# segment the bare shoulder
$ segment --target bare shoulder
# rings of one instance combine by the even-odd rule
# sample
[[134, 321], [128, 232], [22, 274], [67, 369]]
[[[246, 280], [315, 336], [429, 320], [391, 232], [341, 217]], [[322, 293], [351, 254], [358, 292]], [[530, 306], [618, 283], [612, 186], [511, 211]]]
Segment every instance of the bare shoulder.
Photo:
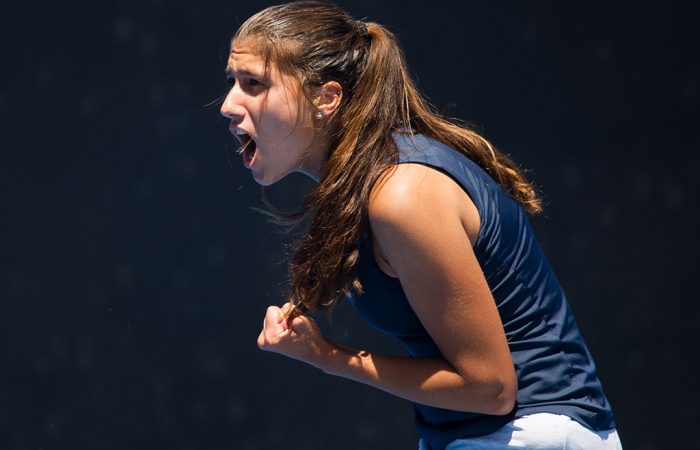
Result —
[[407, 208], [415, 213], [415, 208], [426, 207], [440, 207], [460, 198], [464, 193], [461, 189], [450, 177], [439, 171], [426, 165], [415, 163], [400, 164], [389, 170], [379, 178], [371, 193], [369, 207], [370, 217], [378, 218], [383, 217], [389, 218], [394, 215], [403, 213]]
[[432, 224], [459, 221], [473, 243], [479, 231], [479, 216], [475, 206], [465, 191], [448, 175], [436, 169], [423, 164], [413, 163], [404, 163], [396, 166], [379, 178], [370, 195], [369, 210], [370, 224], [373, 230], [379, 227], [404, 228], [408, 227], [419, 233], [422, 228]]

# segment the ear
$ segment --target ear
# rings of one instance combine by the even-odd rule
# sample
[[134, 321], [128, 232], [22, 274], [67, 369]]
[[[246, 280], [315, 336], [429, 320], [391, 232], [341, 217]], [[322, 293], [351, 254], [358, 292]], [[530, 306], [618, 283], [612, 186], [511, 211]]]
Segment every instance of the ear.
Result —
[[341, 85], [335, 81], [329, 81], [318, 88], [313, 103], [316, 110], [322, 113], [325, 119], [333, 115], [339, 107], [342, 99], [343, 94]]

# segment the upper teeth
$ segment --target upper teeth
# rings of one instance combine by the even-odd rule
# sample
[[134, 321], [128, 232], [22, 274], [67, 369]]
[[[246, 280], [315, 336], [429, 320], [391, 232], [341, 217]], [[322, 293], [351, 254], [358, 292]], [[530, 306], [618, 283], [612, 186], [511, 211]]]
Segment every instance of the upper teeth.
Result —
[[247, 135], [247, 133], [241, 130], [236, 130], [236, 134], [239, 135]]

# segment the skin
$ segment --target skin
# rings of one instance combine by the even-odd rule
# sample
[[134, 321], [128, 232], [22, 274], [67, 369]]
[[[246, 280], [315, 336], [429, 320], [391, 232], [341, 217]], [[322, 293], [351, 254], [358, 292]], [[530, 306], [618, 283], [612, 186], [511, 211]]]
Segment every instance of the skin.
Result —
[[[327, 340], [315, 322], [308, 315], [287, 319], [291, 304], [268, 307], [257, 342], [261, 349], [278, 353], [311, 364], [327, 373], [355, 380], [418, 403], [455, 410], [493, 414], [508, 414], [514, 407], [517, 385], [512, 361], [497, 309], [472, 247], [478, 237], [480, 220], [477, 209], [467, 194], [449, 177], [425, 165], [401, 164], [377, 182], [370, 195], [369, 214], [375, 256], [384, 273], [399, 279], [412, 307], [441, 352], [442, 357], [428, 358], [389, 357], [360, 350], [343, 348]], [[321, 127], [312, 126], [314, 111], [320, 111], [326, 119], [336, 112], [343, 95], [339, 83], [329, 82], [313, 94], [311, 103], [296, 89], [293, 80], [273, 68], [262, 87], [249, 81], [262, 73], [262, 62], [251, 46], [233, 45], [228, 68], [235, 81], [222, 107], [222, 113], [231, 120], [232, 132], [242, 128], [257, 140], [259, 149], [251, 167], [255, 180], [262, 184], [271, 184], [293, 171], [300, 171], [318, 180], [323, 169], [328, 139]]]
[[313, 114], [320, 112], [327, 118], [329, 103], [332, 109], [334, 99], [340, 100], [339, 94], [329, 101], [324, 96], [335, 89], [340, 92], [338, 83], [331, 83], [313, 93], [314, 102], [310, 103], [302, 94], [298, 84], [292, 76], [280, 72], [274, 64], [270, 67], [269, 74], [265, 74], [263, 60], [258, 53], [254, 42], [232, 43], [226, 70], [231, 87], [221, 107], [221, 113], [231, 121], [230, 128], [233, 135], [238, 129], [251, 136], [257, 144], [257, 149], [249, 167], [256, 182], [265, 186], [272, 184], [292, 172], [302, 172], [318, 180], [328, 146], [328, 136], [319, 130], [324, 119], [316, 119]]

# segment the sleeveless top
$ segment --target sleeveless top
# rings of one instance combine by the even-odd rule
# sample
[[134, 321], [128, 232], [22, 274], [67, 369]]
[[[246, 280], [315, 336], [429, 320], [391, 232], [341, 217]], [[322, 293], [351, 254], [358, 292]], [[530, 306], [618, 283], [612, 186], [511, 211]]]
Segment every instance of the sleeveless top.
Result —
[[[484, 435], [495, 431], [515, 418], [528, 414], [544, 412], [566, 415], [594, 430], [614, 429], [611, 409], [598, 378], [593, 360], [580, 334], [561, 287], [535, 237], [524, 211], [485, 171], [463, 154], [437, 141], [424, 136], [395, 133], [394, 138], [400, 153], [399, 163], [417, 163], [427, 165], [448, 175], [463, 188], [473, 201], [479, 213], [481, 225], [474, 251], [496, 303], [503, 325], [517, 376], [518, 388], [516, 407], [509, 415], [499, 416], [455, 411], [414, 403], [417, 433], [433, 450], [442, 449], [455, 439]], [[440, 355], [439, 350], [410, 306], [398, 280], [383, 273], [374, 259], [370, 237], [361, 242], [356, 274], [364, 287], [364, 294], [353, 294], [348, 299], [365, 321], [379, 331], [397, 338], [403, 343], [411, 357], [428, 357]]]

